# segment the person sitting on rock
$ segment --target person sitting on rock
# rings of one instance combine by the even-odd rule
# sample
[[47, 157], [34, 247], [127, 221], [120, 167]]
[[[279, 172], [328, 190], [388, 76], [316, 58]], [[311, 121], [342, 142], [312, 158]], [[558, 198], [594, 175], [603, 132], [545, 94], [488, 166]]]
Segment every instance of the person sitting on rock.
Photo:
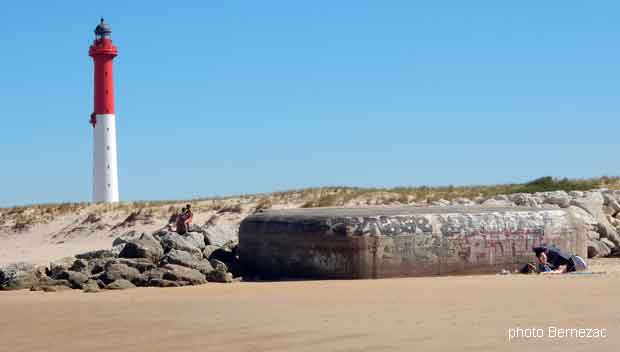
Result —
[[193, 219], [193, 213], [191, 210], [191, 205], [189, 204], [187, 204], [184, 213], [183, 211], [184, 223], [186, 231], [190, 231]]
[[186, 221], [186, 208], [182, 208], [180, 213], [177, 215], [176, 220], [176, 232], [181, 235], [185, 234], [187, 232]]
[[581, 257], [567, 254], [558, 247], [542, 245], [543, 246], [533, 247], [533, 250], [539, 262], [538, 269], [539, 273], [565, 273], [585, 270], [587, 266], [585, 262]]

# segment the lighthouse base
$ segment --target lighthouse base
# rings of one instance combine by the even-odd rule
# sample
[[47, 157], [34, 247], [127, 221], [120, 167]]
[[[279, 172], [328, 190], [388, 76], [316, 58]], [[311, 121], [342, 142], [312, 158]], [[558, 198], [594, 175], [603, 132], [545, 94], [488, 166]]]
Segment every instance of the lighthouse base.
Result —
[[95, 116], [94, 127], [93, 164], [93, 181], [92, 198], [93, 202], [119, 202], [118, 180], [117, 159], [115, 114], [99, 114]]

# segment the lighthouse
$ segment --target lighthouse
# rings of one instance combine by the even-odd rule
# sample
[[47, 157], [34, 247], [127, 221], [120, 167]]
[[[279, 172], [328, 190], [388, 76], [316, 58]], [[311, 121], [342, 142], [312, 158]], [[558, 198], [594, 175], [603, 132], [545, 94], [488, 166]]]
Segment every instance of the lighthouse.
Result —
[[94, 110], [90, 117], [90, 123], [93, 129], [93, 173], [92, 198], [93, 202], [119, 202], [117, 159], [116, 130], [114, 103], [113, 60], [117, 55], [118, 51], [111, 39], [111, 27], [102, 19], [95, 29], [95, 39], [89, 49], [89, 56], [93, 58], [94, 64]]

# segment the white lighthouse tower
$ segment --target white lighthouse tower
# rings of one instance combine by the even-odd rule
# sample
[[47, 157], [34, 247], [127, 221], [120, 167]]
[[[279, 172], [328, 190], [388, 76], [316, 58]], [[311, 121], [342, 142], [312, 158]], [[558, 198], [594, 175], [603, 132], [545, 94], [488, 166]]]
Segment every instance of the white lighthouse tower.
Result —
[[93, 128], [94, 141], [93, 146], [93, 179], [92, 198], [93, 202], [119, 202], [117, 159], [116, 130], [114, 107], [113, 60], [117, 55], [118, 49], [112, 44], [110, 27], [102, 18], [95, 30], [95, 39], [89, 50], [89, 56], [93, 57], [94, 65], [94, 111], [91, 115], [90, 122]]

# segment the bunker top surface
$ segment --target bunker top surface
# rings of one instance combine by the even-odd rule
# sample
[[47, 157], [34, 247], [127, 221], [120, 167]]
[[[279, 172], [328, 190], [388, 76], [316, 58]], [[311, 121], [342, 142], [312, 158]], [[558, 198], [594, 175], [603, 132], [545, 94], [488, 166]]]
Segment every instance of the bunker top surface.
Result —
[[554, 211], [563, 211], [563, 209], [552, 207], [539, 208], [521, 207], [494, 207], [472, 206], [435, 206], [423, 207], [407, 206], [389, 207], [374, 207], [354, 208], [332, 207], [297, 209], [273, 210], [266, 211], [252, 215], [251, 218], [259, 219], [276, 218], [305, 218], [354, 217], [398, 216], [434, 214], [464, 214], [473, 213], [478, 214], [482, 213], [529, 212]]

